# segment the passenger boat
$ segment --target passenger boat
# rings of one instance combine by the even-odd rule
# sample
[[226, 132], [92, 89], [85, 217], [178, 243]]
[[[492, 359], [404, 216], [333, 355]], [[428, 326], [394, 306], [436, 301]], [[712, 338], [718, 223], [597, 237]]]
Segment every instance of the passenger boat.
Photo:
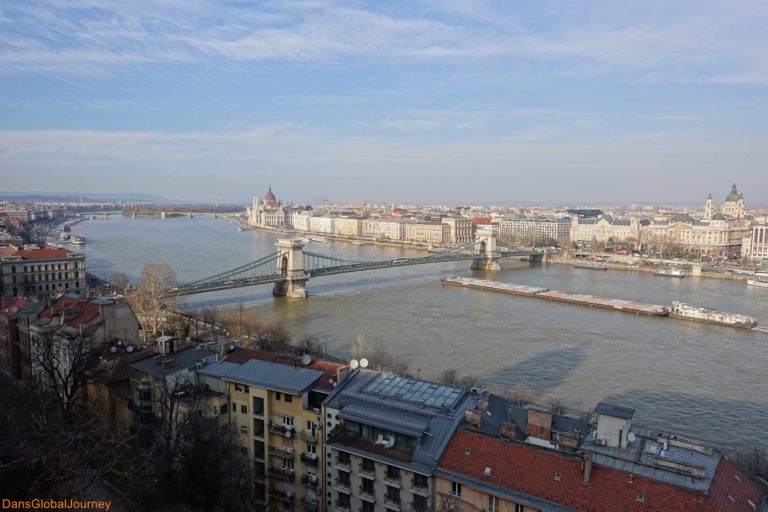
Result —
[[755, 279], [748, 279], [746, 283], [750, 286], [761, 287], [768, 288], [768, 273], [756, 272], [754, 275]]
[[326, 238], [318, 236], [309, 236], [307, 237], [310, 241], [315, 242], [326, 242], [327, 240]]
[[660, 276], [680, 278], [684, 278], [685, 274], [682, 270], [678, 269], [663, 269], [655, 272], [654, 271], [654, 275]]
[[695, 307], [675, 300], [670, 311], [670, 316], [682, 319], [735, 327], [751, 329], [757, 326], [757, 321], [753, 318], [744, 314], [719, 312], [710, 309], [699, 307]]
[[81, 245], [86, 243], [86, 239], [84, 235], [75, 235], [71, 237], [71, 243], [78, 245]]
[[59, 235], [59, 240], [62, 242], [66, 242], [70, 240], [70, 233], [66, 232], [61, 232]]

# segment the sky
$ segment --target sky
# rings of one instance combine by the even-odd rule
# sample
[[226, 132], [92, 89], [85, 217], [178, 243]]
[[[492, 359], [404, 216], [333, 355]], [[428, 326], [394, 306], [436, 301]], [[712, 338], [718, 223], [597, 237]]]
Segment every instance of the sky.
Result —
[[538, 202], [547, 204], [702, 203], [709, 192], [720, 202], [736, 182], [748, 205], [768, 205], [768, 3], [764, 0], [675, 0], [665, 1], [515, 0], [307, 1], [187, 0], [4, 0], [0, 5], [0, 191], [143, 192], [185, 200], [244, 202], [271, 186], [280, 199], [297, 202], [350, 201], [469, 204]]

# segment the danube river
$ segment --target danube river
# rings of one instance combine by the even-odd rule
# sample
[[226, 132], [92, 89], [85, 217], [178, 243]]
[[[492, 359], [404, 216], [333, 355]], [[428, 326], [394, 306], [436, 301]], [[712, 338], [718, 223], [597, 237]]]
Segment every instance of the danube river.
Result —
[[[636, 408], [635, 422], [693, 436], [718, 444], [744, 446], [754, 442], [768, 447], [764, 430], [768, 422], [768, 334], [665, 318], [651, 318], [441, 285], [441, 276], [460, 275], [665, 304], [678, 300], [697, 305], [749, 314], [768, 325], [768, 290], [749, 287], [743, 282], [695, 278], [662, 278], [648, 273], [616, 271], [598, 272], [559, 265], [509, 264], [509, 268], [493, 273], [469, 271], [469, 261], [373, 271], [318, 278], [309, 282], [309, 299], [272, 298], [270, 285], [186, 297], [186, 308], [235, 305], [239, 302], [254, 306], [263, 317], [279, 320], [297, 337], [313, 335], [326, 343], [329, 352], [347, 355], [357, 337], [384, 344], [400, 361], [423, 378], [438, 378], [445, 369], [454, 368], [504, 386], [529, 384], [540, 403], [561, 397], [568, 406], [588, 411], [600, 400]], [[72, 232], [86, 235], [87, 268], [95, 274], [123, 271], [136, 281], [145, 263], [168, 262], [175, 270], [180, 283], [233, 268], [274, 252], [277, 235], [253, 231], [238, 232], [234, 223], [206, 218], [92, 220], [75, 225]], [[311, 251], [354, 260], [375, 260], [424, 255], [416, 250], [330, 242], [309, 244]]]

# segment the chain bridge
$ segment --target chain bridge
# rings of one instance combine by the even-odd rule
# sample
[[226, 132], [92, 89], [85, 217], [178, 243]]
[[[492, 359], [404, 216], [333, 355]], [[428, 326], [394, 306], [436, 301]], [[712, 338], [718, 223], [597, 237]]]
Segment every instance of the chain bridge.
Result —
[[543, 261], [544, 253], [509, 246], [497, 241], [494, 232], [478, 232], [475, 241], [452, 249], [422, 257], [399, 258], [377, 261], [351, 261], [304, 250], [305, 241], [298, 239], [281, 239], [276, 243], [277, 251], [245, 265], [211, 276], [184, 284], [172, 289], [168, 296], [181, 296], [272, 283], [274, 296], [307, 297], [307, 282], [311, 278], [346, 273], [407, 266], [468, 260], [472, 262], [472, 269], [499, 270], [498, 258], [518, 258], [533, 262]]

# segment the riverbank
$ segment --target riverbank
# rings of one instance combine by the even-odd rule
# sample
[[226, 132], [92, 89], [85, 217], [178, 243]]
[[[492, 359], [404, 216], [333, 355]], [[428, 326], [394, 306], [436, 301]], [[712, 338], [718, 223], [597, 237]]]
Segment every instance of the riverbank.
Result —
[[[612, 270], [618, 270], [632, 272], [646, 272], [653, 273], [671, 266], [680, 267], [686, 267], [691, 263], [674, 260], [646, 260], [633, 260], [642, 264], [636, 265], [631, 265], [632, 261], [625, 263], [627, 264], [606, 262], [600, 262], [600, 265]], [[735, 274], [726, 274], [707, 270], [703, 270], [699, 276], [693, 276], [688, 270], [685, 277], [701, 277], [715, 279], [746, 282], [751, 276]], [[562, 255], [549, 256], [548, 263], [560, 264], [573, 266], [579, 264], [584, 264], [586, 260], [577, 258], [573, 258]], [[647, 262], [651, 265], [642, 265]]]

